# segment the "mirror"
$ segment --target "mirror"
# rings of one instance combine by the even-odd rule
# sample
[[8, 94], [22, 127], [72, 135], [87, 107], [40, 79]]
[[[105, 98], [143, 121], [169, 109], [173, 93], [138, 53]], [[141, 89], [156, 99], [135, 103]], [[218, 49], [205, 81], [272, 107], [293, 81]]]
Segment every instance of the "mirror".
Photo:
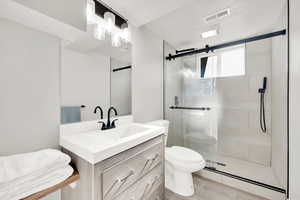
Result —
[[108, 107], [114, 106], [118, 112], [118, 115], [131, 115], [131, 48], [113, 47], [108, 43], [92, 51], [83, 53], [79, 51], [71, 46], [64, 46], [61, 50], [61, 123], [64, 124], [101, 119], [101, 115], [100, 110], [95, 115], [94, 111], [97, 106], [102, 107], [104, 120], [107, 116]]
[[110, 98], [111, 106], [113, 106], [118, 109], [118, 114], [121, 115], [130, 115], [131, 113], [131, 67], [132, 67], [130, 62], [122, 61], [116, 60], [118, 59], [111, 58], [110, 67], [111, 67], [110, 76]]

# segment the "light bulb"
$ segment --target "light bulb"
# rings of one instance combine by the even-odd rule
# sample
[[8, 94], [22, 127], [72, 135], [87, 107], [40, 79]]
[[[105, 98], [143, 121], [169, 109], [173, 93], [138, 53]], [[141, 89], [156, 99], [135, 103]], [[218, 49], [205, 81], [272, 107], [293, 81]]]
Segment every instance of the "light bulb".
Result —
[[88, 0], [87, 3], [86, 11], [87, 19], [87, 24], [94, 24], [96, 23], [95, 14], [95, 4], [94, 0]]
[[107, 33], [110, 34], [112, 34], [113, 28], [115, 25], [115, 15], [113, 13], [109, 12], [105, 12], [104, 15], [105, 24]]

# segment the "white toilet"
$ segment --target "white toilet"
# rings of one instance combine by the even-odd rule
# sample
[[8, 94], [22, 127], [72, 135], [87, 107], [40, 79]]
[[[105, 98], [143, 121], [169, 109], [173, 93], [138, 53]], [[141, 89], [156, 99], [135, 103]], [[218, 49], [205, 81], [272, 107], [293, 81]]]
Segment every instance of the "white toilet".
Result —
[[[177, 194], [184, 196], [192, 196], [194, 193], [194, 188], [192, 176], [192, 173], [200, 170], [205, 167], [205, 161], [199, 153], [187, 148], [178, 146], [171, 147], [166, 147], [165, 152], [165, 184], [166, 188]], [[160, 126], [165, 127], [166, 130], [165, 135], [165, 142], [167, 142], [169, 125], [169, 121], [165, 120], [159, 120], [148, 123], [149, 125]]]

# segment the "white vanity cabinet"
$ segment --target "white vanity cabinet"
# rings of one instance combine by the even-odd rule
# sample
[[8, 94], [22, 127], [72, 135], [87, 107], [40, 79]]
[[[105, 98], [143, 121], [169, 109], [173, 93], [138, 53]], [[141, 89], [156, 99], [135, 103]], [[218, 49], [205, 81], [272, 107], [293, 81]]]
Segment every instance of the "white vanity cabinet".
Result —
[[80, 174], [80, 179], [75, 188], [67, 187], [62, 192], [62, 200], [164, 200], [164, 137], [161, 135], [120, 153], [93, 165], [65, 149], [63, 150], [72, 157], [72, 161], [77, 168]]

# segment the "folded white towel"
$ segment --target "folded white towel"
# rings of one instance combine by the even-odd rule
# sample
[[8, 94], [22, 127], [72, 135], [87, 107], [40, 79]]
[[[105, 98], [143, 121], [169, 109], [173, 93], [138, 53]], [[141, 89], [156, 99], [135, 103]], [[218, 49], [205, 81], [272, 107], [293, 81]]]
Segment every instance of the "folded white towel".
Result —
[[10, 156], [0, 157], [0, 188], [1, 188], [10, 184], [21, 182], [28, 179], [38, 177], [66, 166], [70, 163], [71, 160], [69, 156], [57, 150], [51, 149], [43, 150], [31, 153], [19, 154]]
[[17, 200], [21, 199], [48, 188], [53, 186], [63, 181], [73, 174], [73, 168], [68, 165], [67, 166], [52, 172], [39, 177], [34, 180], [32, 180], [16, 185], [12, 187], [10, 186], [6, 186], [3, 188], [1, 188], [0, 195], [0, 199], [3, 200]]

